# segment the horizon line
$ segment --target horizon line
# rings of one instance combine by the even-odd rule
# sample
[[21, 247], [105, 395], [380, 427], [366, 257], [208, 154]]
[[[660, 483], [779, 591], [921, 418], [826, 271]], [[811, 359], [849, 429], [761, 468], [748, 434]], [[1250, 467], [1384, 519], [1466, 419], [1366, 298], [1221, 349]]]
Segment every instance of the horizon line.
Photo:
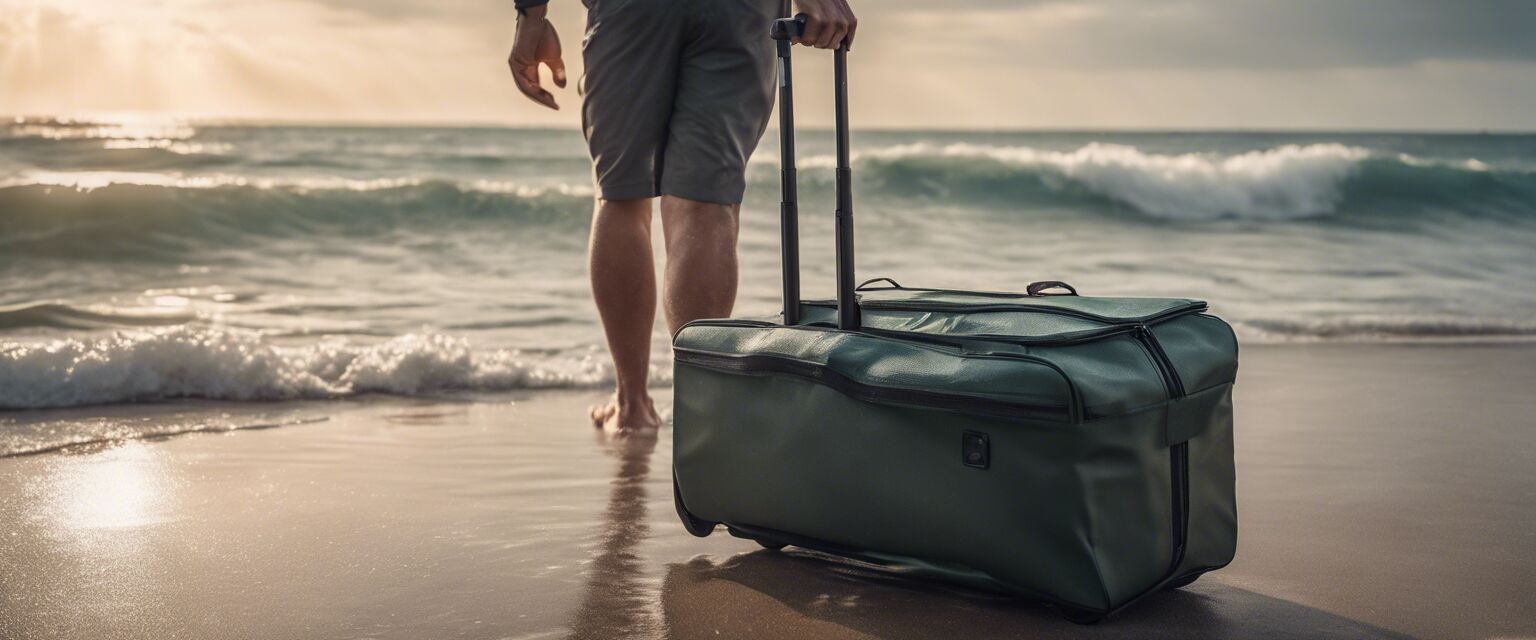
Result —
[[[498, 129], [540, 131], [581, 131], [579, 126], [552, 124], [516, 124], [483, 120], [452, 120], [373, 118], [336, 119], [295, 117], [239, 117], [157, 114], [138, 112], [96, 112], [73, 114], [0, 114], [0, 121], [12, 124], [43, 124], [49, 121], [88, 124], [109, 124], [116, 118], [171, 121], [199, 126], [291, 127], [298, 128], [381, 128]], [[1449, 127], [1405, 128], [1401, 127], [1279, 126], [1222, 126], [1205, 128], [1182, 126], [1052, 125], [981, 127], [908, 126], [877, 125], [873, 126], [854, 126], [855, 131], [876, 132], [989, 133], [1145, 133], [1362, 134], [1467, 135], [1536, 135], [1536, 129]], [[831, 131], [831, 125], [796, 126], [800, 131]], [[768, 131], [778, 130], [775, 124], [768, 127]]]

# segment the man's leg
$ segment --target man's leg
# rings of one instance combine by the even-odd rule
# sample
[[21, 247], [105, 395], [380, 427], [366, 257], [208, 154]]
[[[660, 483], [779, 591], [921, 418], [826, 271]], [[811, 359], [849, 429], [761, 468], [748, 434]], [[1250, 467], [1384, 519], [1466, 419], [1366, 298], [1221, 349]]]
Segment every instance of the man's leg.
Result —
[[614, 430], [656, 428], [659, 419], [647, 390], [651, 336], [655, 318], [656, 286], [651, 239], [651, 198], [627, 200], [599, 200], [594, 217], [589, 249], [589, 271], [595, 300], [615, 367], [616, 393], [612, 402], [591, 408], [591, 417], [595, 425]]
[[659, 191], [667, 250], [666, 279], [663, 295], [668, 325], [674, 334], [687, 322], [700, 318], [730, 316], [737, 292], [737, 245], [739, 209], [746, 187], [746, 165], [767, 125], [774, 101], [774, 44], [762, 34], [765, 25], [778, 16], [779, 3], [757, 0], [709, 3], [710, 9], [689, 22], [695, 25], [680, 60]]
[[729, 317], [738, 291], [737, 244], [739, 224], [739, 204], [721, 204], [697, 201], [670, 195], [662, 195], [661, 210], [667, 257], [665, 271], [664, 308], [670, 333], [675, 334], [684, 324], [695, 319]]

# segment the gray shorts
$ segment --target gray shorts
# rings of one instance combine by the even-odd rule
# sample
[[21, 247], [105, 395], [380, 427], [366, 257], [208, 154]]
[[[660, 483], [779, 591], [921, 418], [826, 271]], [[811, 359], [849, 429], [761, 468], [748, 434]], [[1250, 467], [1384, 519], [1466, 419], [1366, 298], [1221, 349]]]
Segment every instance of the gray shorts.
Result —
[[586, 0], [588, 19], [583, 49], [584, 64], [582, 117], [599, 193], [603, 199], [631, 199], [671, 195], [705, 202], [740, 203], [744, 192], [746, 164], [766, 127], [774, 102], [774, 42], [767, 36], [770, 22], [782, 14], [779, 0]]

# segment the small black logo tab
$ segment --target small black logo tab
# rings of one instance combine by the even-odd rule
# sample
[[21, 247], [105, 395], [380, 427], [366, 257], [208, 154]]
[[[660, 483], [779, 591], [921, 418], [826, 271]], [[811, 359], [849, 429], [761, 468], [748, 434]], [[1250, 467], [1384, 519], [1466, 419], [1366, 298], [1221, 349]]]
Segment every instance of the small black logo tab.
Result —
[[967, 466], [980, 469], [989, 469], [990, 462], [989, 439], [987, 434], [973, 431], [965, 431], [962, 436], [962, 462]]

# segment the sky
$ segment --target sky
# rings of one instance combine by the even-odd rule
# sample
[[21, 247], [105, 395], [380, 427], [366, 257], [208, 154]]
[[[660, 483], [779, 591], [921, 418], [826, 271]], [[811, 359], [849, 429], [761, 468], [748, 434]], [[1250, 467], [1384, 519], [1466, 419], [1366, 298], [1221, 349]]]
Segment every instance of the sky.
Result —
[[[1536, 130], [1536, 1], [1507, 0], [850, 0], [862, 23], [850, 70], [853, 118], [863, 127], [998, 128]], [[78, 115], [130, 113], [208, 118], [579, 126], [579, 98], [573, 88], [555, 92], [563, 109], [550, 112], [521, 98], [505, 65], [515, 14], [507, 0], [0, 0], [0, 115]], [[829, 61], [803, 49], [797, 60], [798, 119], [813, 125], [828, 123]], [[573, 79], [578, 74], [584, 9], [578, 0], [552, 0], [551, 15], [563, 40]]]

